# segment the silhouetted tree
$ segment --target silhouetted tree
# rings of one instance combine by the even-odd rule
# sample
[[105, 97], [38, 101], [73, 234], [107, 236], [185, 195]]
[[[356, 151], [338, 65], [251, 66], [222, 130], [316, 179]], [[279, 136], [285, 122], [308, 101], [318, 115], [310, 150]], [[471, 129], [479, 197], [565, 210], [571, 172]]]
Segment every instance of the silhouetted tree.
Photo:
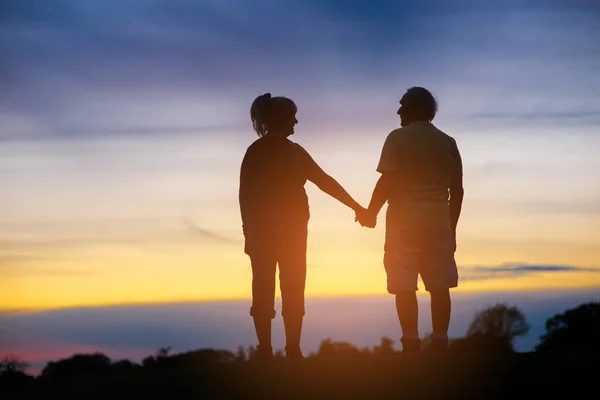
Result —
[[0, 361], [0, 374], [7, 372], [25, 372], [29, 366], [29, 364], [17, 356], [12, 354], [8, 354], [3, 357], [2, 361]]
[[545, 326], [547, 332], [540, 337], [540, 343], [535, 347], [536, 352], [562, 352], [585, 353], [600, 353], [600, 302], [592, 302], [590, 303], [582, 304], [573, 309], [569, 309], [562, 314], [558, 314], [547, 320]]
[[27, 374], [25, 372], [29, 366], [29, 364], [16, 355], [9, 354], [3, 357], [2, 361], [0, 361], [0, 387], [7, 388], [15, 388], [31, 384], [35, 379], [34, 377]]
[[166, 346], [166, 347], [159, 348], [159, 350], [157, 350], [156, 357], [156, 358], [167, 357], [168, 357], [170, 350], [171, 352], [171, 348], [170, 346]]
[[504, 340], [512, 347], [514, 338], [520, 336], [526, 335], [530, 328], [525, 316], [519, 308], [515, 306], [509, 306], [504, 303], [498, 303], [492, 306], [489, 306], [485, 309], [477, 312], [466, 333], [466, 338], [475, 334], [491, 335]]
[[93, 354], [76, 354], [68, 358], [57, 361], [52, 361], [47, 364], [42, 371], [41, 376], [44, 379], [48, 379], [54, 381], [58, 381], [75, 376], [88, 375], [96, 375], [105, 373], [110, 371], [111, 367], [111, 360], [105, 355], [101, 353], [95, 353]]

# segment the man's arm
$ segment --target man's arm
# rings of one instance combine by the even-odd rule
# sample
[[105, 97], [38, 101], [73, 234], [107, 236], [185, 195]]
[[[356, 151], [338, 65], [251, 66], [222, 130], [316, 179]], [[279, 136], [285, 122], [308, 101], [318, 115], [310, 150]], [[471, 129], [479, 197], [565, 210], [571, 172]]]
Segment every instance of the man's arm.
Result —
[[450, 188], [450, 197], [449, 204], [451, 224], [453, 231], [456, 231], [459, 218], [461, 213], [462, 205], [464, 194], [464, 190], [462, 184], [462, 178], [459, 183], [454, 186]]
[[377, 216], [385, 203], [386, 203], [390, 196], [390, 192], [393, 181], [394, 181], [393, 172], [383, 172], [376, 184], [374, 189], [372, 195], [366, 214], [358, 219], [362, 226], [373, 228], [375, 228]]
[[463, 181], [463, 173], [462, 160], [456, 142], [452, 139], [453, 151], [454, 165], [451, 184], [450, 187], [450, 198], [449, 203], [451, 226], [455, 233], [461, 212], [464, 194]]
[[397, 179], [399, 155], [398, 148], [398, 133], [393, 130], [387, 137], [383, 146], [379, 162], [376, 170], [382, 174], [376, 184], [367, 210], [363, 215], [359, 215], [357, 219], [363, 227], [375, 228], [377, 216], [383, 206], [390, 197], [393, 186]]

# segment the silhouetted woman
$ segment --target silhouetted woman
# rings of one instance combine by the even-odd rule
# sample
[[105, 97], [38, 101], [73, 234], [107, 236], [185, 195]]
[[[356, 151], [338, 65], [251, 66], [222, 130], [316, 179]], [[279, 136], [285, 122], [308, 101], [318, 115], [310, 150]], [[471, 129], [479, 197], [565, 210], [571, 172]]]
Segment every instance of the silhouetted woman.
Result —
[[294, 132], [294, 127], [298, 122], [296, 118], [297, 107], [293, 101], [284, 97], [273, 97], [268, 93], [256, 98], [252, 104], [250, 114], [254, 129], [259, 137], [247, 150], [241, 166], [239, 197], [245, 244], [245, 252], [250, 257], [252, 269], [252, 304], [250, 313], [253, 318], [258, 341], [257, 356], [263, 359], [271, 359], [273, 355], [271, 344], [271, 320], [276, 316], [274, 307], [276, 270], [278, 264], [282, 303], [282, 313], [286, 335], [286, 358], [303, 358], [300, 347], [300, 341], [304, 312], [304, 297], [306, 274], [307, 228], [309, 217], [309, 205], [304, 186], [308, 179], [323, 191], [357, 212], [364, 212], [363, 208], [348, 194], [340, 184], [321, 169], [304, 148], [288, 139]]

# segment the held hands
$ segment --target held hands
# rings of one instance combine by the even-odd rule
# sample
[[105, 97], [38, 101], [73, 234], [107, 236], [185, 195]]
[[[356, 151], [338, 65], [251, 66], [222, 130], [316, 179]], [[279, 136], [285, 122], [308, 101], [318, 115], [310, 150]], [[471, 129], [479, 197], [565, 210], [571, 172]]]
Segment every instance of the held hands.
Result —
[[356, 215], [355, 216], [355, 222], [357, 221], [362, 225], [360, 226], [371, 228], [375, 228], [377, 219], [376, 215], [367, 209], [361, 207], [355, 211]]

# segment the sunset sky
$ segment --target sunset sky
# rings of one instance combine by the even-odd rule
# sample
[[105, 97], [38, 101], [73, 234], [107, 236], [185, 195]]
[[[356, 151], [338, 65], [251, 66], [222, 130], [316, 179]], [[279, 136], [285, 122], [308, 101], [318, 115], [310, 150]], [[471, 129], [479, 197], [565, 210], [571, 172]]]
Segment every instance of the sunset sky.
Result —
[[[241, 158], [254, 139], [248, 111], [254, 98], [264, 92], [291, 97], [298, 105], [296, 133], [291, 139], [303, 145], [324, 170], [338, 180], [358, 202], [366, 206], [379, 173], [375, 170], [386, 134], [398, 126], [397, 103], [408, 86], [425, 86], [437, 96], [441, 108], [433, 123], [456, 139], [464, 162], [465, 198], [458, 233], [459, 287], [456, 292], [600, 289], [600, 5], [593, 1], [474, 1], [204, 0], [100, 0], [6, 1], [0, 5], [0, 310], [46, 309], [77, 306], [200, 300], [248, 299], [252, 272], [243, 245], [237, 195]], [[307, 296], [386, 294], [383, 264], [384, 213], [374, 231], [355, 224], [353, 212], [307, 183], [310, 207]]]

